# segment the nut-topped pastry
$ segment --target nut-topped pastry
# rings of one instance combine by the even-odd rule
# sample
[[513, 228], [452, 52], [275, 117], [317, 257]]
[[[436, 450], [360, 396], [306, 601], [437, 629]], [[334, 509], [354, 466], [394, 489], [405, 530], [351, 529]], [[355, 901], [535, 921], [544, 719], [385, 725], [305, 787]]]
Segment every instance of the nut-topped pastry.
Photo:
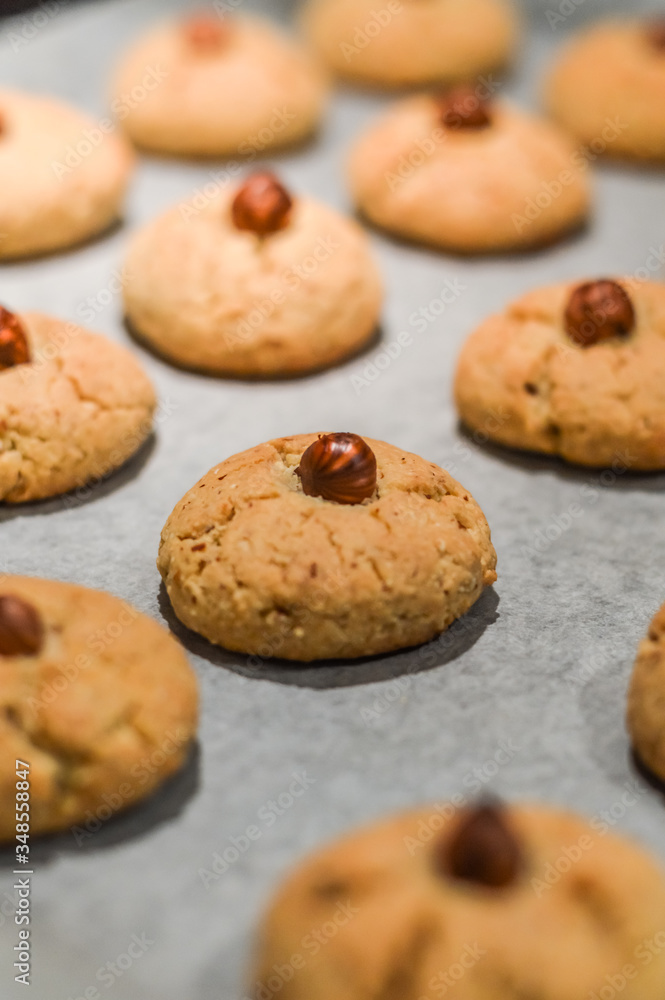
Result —
[[350, 184], [357, 206], [371, 222], [401, 237], [458, 252], [479, 253], [522, 249], [552, 241], [577, 227], [586, 219], [591, 204], [587, 161], [577, 161], [573, 144], [561, 129], [494, 98], [484, 85], [460, 85], [432, 95], [422, 95], [401, 100], [356, 142], [349, 163]]
[[460, 418], [473, 430], [481, 429], [490, 439], [510, 447], [557, 455], [571, 462], [594, 467], [611, 467], [617, 462], [622, 471], [665, 469], [665, 287], [658, 283], [605, 279], [568, 283], [532, 291], [509, 305], [503, 313], [490, 317], [469, 337], [461, 352], [454, 384]]
[[262, 999], [280, 982], [280, 1000], [369, 1000], [423, 1000], [449, 994], [463, 1000], [573, 1000], [608, 996], [612, 984], [625, 1000], [661, 1000], [665, 971], [665, 951], [656, 943], [665, 925], [665, 871], [635, 844], [612, 834], [601, 835], [591, 824], [571, 814], [544, 807], [483, 803], [459, 808], [449, 803], [399, 815], [351, 834], [307, 858], [281, 886], [263, 922], [247, 995]]
[[333, 658], [353, 659], [427, 642], [465, 613], [496, 578], [496, 557], [484, 515], [469, 493], [438, 466], [390, 445], [346, 432], [277, 439], [232, 457], [212, 469], [178, 503], [163, 529], [158, 566], [176, 614], [185, 625], [221, 646], [263, 659], [280, 658], [305, 662]]
[[150, 436], [156, 399], [151, 383], [129, 350], [73, 324], [32, 312], [15, 314], [0, 306], [0, 501], [12, 503], [44, 499], [65, 493], [105, 477], [124, 464]]
[[[308, 52], [265, 20], [241, 16], [224, 17], [221, 12], [210, 10], [159, 26], [137, 41], [125, 56], [114, 77], [112, 106], [129, 137], [139, 146], [158, 153], [183, 156], [231, 156], [256, 158], [267, 150], [295, 143], [313, 133], [323, 113], [328, 89], [326, 75]], [[144, 96], [140, 102], [130, 97], [140, 87]], [[150, 73], [151, 67], [158, 67], [159, 73]]]
[[365, 85], [384, 87], [427, 84], [431, 82], [468, 80], [504, 67], [512, 58], [519, 34], [516, 10], [509, 0], [391, 0], [379, 7], [373, 0], [308, 0], [302, 16], [304, 29], [323, 59], [337, 75]]
[[663, 98], [665, 91], [665, 18], [651, 20], [618, 20], [596, 23], [577, 35], [564, 47], [546, 81], [545, 97], [547, 106], [554, 118], [581, 142], [588, 144], [595, 155], [665, 163], [665, 109]]
[[[28, 842], [16, 820], [14, 804], [30, 815], [27, 828], [32, 836], [71, 829], [80, 844], [107, 819], [150, 795], [186, 761], [196, 731], [198, 711], [197, 681], [181, 648], [165, 630], [133, 608], [108, 594], [54, 581], [4, 575], [0, 583], [0, 749], [3, 763], [0, 769], [0, 841]], [[16, 769], [20, 770], [21, 784], [17, 784]], [[23, 845], [17, 853], [30, 853]]]
[[201, 207], [186, 202], [159, 217], [136, 235], [128, 253], [125, 293], [126, 314], [136, 334], [175, 364], [219, 375], [269, 377], [292, 375], [328, 367], [357, 352], [376, 332], [383, 295], [382, 283], [365, 234], [356, 222], [311, 199], [291, 193], [273, 173], [263, 171], [249, 177], [235, 189], [218, 192]]
[[125, 194], [134, 164], [134, 155], [127, 141], [116, 134], [111, 120], [96, 121], [73, 107], [52, 98], [3, 89], [0, 93], [0, 259], [20, 258], [67, 249], [102, 233], [121, 217]]
[[640, 645], [629, 690], [628, 727], [634, 750], [642, 764], [660, 780], [665, 783], [665, 605], [663, 605], [652, 621], [647, 635]]

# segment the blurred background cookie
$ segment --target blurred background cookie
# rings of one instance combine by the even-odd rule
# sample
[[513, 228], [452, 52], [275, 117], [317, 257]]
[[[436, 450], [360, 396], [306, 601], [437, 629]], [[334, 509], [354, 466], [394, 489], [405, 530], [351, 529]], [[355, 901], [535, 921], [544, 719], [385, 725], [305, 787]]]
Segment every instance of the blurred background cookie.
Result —
[[197, 680], [183, 652], [167, 631], [127, 604], [107, 594], [66, 583], [5, 575], [0, 584], [0, 748], [13, 767], [0, 770], [0, 840], [14, 840], [18, 831], [14, 807], [19, 787], [12, 762], [26, 762], [29, 797], [29, 831], [32, 836], [64, 830], [78, 823], [98, 822], [150, 795], [185, 760], [196, 732], [198, 709]]
[[307, 35], [328, 66], [338, 75], [360, 83], [388, 87], [424, 84], [431, 82], [467, 80], [503, 67], [511, 61], [518, 38], [518, 20], [515, 9], [509, 0], [391, 0], [379, 6], [374, 0], [309, 0], [302, 13], [302, 22]]
[[652, 620], [647, 637], [640, 645], [629, 692], [628, 727], [634, 749], [639, 759], [656, 777], [665, 783], [665, 604]]
[[349, 162], [350, 185], [357, 206], [370, 221], [399, 236], [453, 251], [476, 253], [522, 249], [549, 242], [583, 224], [591, 208], [587, 165], [576, 162], [574, 143], [558, 127], [493, 98], [485, 84], [455, 87], [438, 95], [421, 95], [402, 100], [355, 142]]
[[327, 367], [356, 352], [376, 331], [382, 300], [382, 283], [366, 236], [356, 223], [315, 200], [290, 194], [272, 173], [255, 174], [235, 190], [222, 189], [203, 203], [184, 202], [156, 219], [134, 237], [126, 264], [125, 310], [133, 330], [173, 363], [218, 375], [261, 377], [292, 375]]
[[[122, 109], [121, 125], [136, 144], [153, 152], [184, 156], [249, 156], [297, 142], [315, 131], [323, 113], [327, 92], [326, 76], [314, 57], [270, 23], [256, 18], [228, 17], [212, 11], [156, 27], [134, 44], [118, 66], [112, 90], [114, 104]], [[127, 100], [134, 88], [143, 86], [145, 97], [139, 103]], [[160, 68], [149, 81], [151, 67]]]
[[0, 501], [15, 503], [57, 496], [110, 474], [137, 451], [150, 434], [156, 400], [152, 385], [130, 351], [77, 325], [32, 312], [13, 314], [0, 307]]
[[496, 579], [496, 557], [485, 516], [466, 490], [435, 464], [390, 445], [349, 434], [303, 435], [271, 441], [234, 456], [212, 469], [176, 506], [163, 529], [158, 566], [178, 619], [212, 642], [243, 653], [301, 661], [368, 656], [427, 642], [464, 614]]
[[608, 995], [610, 978], [616, 973], [625, 1000], [660, 1000], [665, 976], [665, 952], [653, 943], [665, 925], [665, 872], [635, 844], [598, 829], [575, 815], [545, 807], [484, 804], [460, 809], [443, 802], [431, 808], [399, 815], [354, 833], [314, 854], [297, 868], [279, 890], [262, 925], [251, 983], [252, 996], [268, 995], [282, 968], [281, 1000], [337, 1000], [341, 995], [358, 1000], [376, 996], [418, 1000], [450, 994], [465, 1000], [525, 1000], [567, 1000]]
[[488, 318], [465, 343], [459, 360], [454, 387], [459, 414], [469, 429], [480, 430], [492, 440], [511, 447], [557, 455], [580, 465], [638, 470], [665, 469], [665, 286], [655, 283], [605, 279], [579, 284], [567, 283], [536, 290], [511, 303], [502, 314]]
[[68, 248], [101, 233], [120, 217], [134, 161], [133, 153], [125, 140], [114, 133], [111, 121], [107, 131], [102, 130], [97, 122], [78, 110], [50, 97], [32, 95], [12, 90], [0, 90], [0, 258], [8, 259], [35, 255]]
[[604, 155], [639, 160], [665, 162], [665, 18], [658, 20], [633, 20], [596, 23], [575, 37], [564, 47], [547, 79], [546, 88], [546, 103], [553, 117], [577, 138]]

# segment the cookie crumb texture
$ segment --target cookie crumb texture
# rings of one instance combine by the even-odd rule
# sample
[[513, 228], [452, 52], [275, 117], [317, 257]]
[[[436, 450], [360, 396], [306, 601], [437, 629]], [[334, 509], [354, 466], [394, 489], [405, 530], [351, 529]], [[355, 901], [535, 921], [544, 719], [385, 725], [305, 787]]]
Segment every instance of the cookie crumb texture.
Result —
[[[358, 208], [375, 224], [404, 238], [450, 250], [470, 254], [521, 249], [546, 244], [583, 224], [590, 210], [590, 189], [587, 167], [576, 166], [575, 145], [559, 127], [496, 100], [490, 105], [491, 126], [477, 130], [444, 128], [439, 103], [430, 96], [417, 96], [400, 101], [362, 136], [353, 147], [349, 163], [349, 181]], [[557, 185], [557, 198], [546, 197], [549, 183]], [[565, 173], [567, 184], [558, 182]]]
[[[136, 145], [159, 153], [187, 156], [257, 156], [265, 151], [299, 142], [315, 130], [324, 112], [329, 82], [316, 60], [295, 42], [259, 18], [230, 17], [228, 37], [217, 52], [201, 53], [188, 42], [184, 23], [174, 22], [161, 26], [140, 39], [126, 55], [118, 69], [113, 86], [113, 103], [123, 128]], [[140, 102], [131, 99], [131, 93], [139, 87], [145, 96]]]
[[373, 0], [310, 0], [303, 13], [304, 29], [321, 56], [336, 74], [359, 83], [389, 87], [423, 84], [429, 82], [466, 80], [503, 67], [513, 56], [519, 33], [519, 26], [514, 6], [504, 0], [395, 0], [379, 5]]
[[[113, 133], [101, 133], [96, 122], [76, 109], [49, 97], [34, 96], [10, 90], [0, 90], [0, 116], [2, 124], [0, 135], [0, 259], [8, 259], [36, 255], [74, 246], [106, 230], [122, 213], [124, 198], [134, 164], [134, 155], [126, 140]], [[88, 139], [91, 133], [99, 133], [103, 139], [96, 146]]]
[[628, 727], [634, 749], [644, 765], [661, 780], [665, 782], [665, 604], [652, 621], [647, 637], [640, 645], [629, 692], [628, 717]]
[[[307, 859], [282, 886], [263, 924], [248, 996], [263, 997], [260, 986], [274, 981], [275, 970], [288, 966], [294, 974], [280, 985], [280, 1000], [419, 1000], [449, 992], [461, 1000], [574, 1000], [603, 994], [609, 977], [619, 975], [628, 964], [637, 971], [620, 992], [624, 1000], [661, 1000], [665, 973], [665, 954], [652, 955], [645, 946], [665, 927], [665, 878], [658, 865], [632, 843], [611, 835], [601, 837], [585, 822], [572, 815], [538, 807], [516, 807], [509, 810], [509, 821], [525, 844], [527, 865], [517, 884], [500, 891], [444, 878], [436, 872], [433, 843], [449, 832], [451, 821], [434, 809], [406, 814], [353, 834]], [[577, 848], [580, 856], [572, 865], [562, 852], [566, 848]], [[544, 877], [558, 863], [561, 876], [548, 884]], [[455, 974], [463, 959], [464, 976]], [[293, 955], [304, 959], [291, 967]], [[545, 887], [536, 892], [534, 878]]]
[[132, 279], [125, 284], [125, 310], [133, 330], [163, 356], [177, 365], [214, 374], [244, 377], [273, 377], [303, 373], [330, 366], [356, 352], [376, 331], [383, 295], [381, 278], [372, 257], [368, 239], [360, 227], [323, 204], [304, 198], [297, 198], [287, 227], [264, 238], [234, 226], [230, 206], [236, 192], [224, 192], [199, 209], [173, 208], [139, 232], [130, 247], [126, 268]]
[[198, 711], [197, 681], [181, 648], [165, 629], [113, 596], [77, 586], [32, 578], [4, 577], [0, 586], [0, 595], [15, 595], [34, 606], [45, 624], [45, 643], [39, 655], [28, 657], [0, 657], [0, 746], [3, 764], [0, 770], [0, 841], [14, 838], [15, 759], [30, 763], [30, 831], [32, 835], [60, 831], [96, 818], [99, 807], [123, 809], [146, 797], [183, 764], [196, 730]]
[[509, 305], [505, 312], [488, 318], [465, 343], [457, 367], [455, 394], [460, 417], [472, 430], [481, 430], [494, 441], [510, 447], [559, 456], [579, 465], [602, 468], [614, 467], [617, 472], [665, 469], [665, 287], [655, 283], [624, 283], [636, 308], [636, 327], [626, 338], [616, 338], [588, 347], [577, 346], [564, 331], [564, 312], [576, 284], [563, 284], [536, 290]]
[[373, 655], [429, 641], [467, 611], [495, 578], [496, 557], [485, 517], [471, 496], [443, 470], [419, 457], [382, 442], [366, 439], [378, 459], [377, 497], [356, 505], [340, 505], [305, 495], [295, 472], [304, 451], [318, 436], [311, 434], [272, 441], [233, 457], [211, 470], [177, 505], [163, 531], [158, 565], [177, 616], [185, 625], [221, 646], [243, 653], [301, 661]]
[[19, 316], [28, 336], [31, 362], [0, 372], [0, 501], [15, 503], [43, 499], [65, 493], [105, 476], [120, 466], [137, 451], [150, 434], [156, 401], [152, 385], [132, 355], [122, 347], [80, 327], [36, 313], [26, 313]]
[[573, 38], [563, 49], [549, 75], [545, 86], [545, 102], [552, 116], [581, 142], [602, 147], [605, 156], [665, 163], [665, 51], [657, 48], [649, 38], [647, 21], [623, 21], [597, 24]]

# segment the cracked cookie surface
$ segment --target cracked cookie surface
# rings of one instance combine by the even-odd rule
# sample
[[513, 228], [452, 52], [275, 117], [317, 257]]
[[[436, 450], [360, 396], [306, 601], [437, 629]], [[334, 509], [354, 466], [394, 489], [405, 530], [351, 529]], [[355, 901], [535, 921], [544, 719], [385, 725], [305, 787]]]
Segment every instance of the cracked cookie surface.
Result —
[[[325, 74], [313, 55], [261, 18], [239, 16], [228, 19], [229, 34], [217, 51], [198, 52], [188, 44], [183, 23], [173, 22], [152, 29], [132, 46], [118, 67], [112, 87], [113, 103], [126, 133], [140, 148], [178, 156], [230, 156], [255, 158], [266, 150], [296, 143], [314, 131], [324, 111], [329, 85]], [[131, 97], [138, 87], [144, 93], [141, 102]], [[222, 19], [213, 13], [212, 20], [219, 25]]]
[[0, 89], [0, 258], [14, 258], [46, 253], [76, 245], [107, 229], [122, 214], [122, 204], [134, 163], [134, 155], [126, 140], [111, 132], [102, 132], [95, 120], [55, 99]]
[[564, 313], [571, 294], [580, 282], [562, 284], [536, 290], [509, 305], [503, 313], [488, 318], [468, 339], [459, 358], [455, 383], [455, 395], [460, 416], [467, 426], [508, 447], [556, 455], [574, 463], [597, 468], [614, 466], [617, 471], [665, 469], [665, 287], [655, 283], [618, 282], [630, 290], [637, 320], [632, 334], [587, 347], [578, 347], [564, 331]]
[[107, 594], [77, 586], [39, 579], [7, 576], [0, 583], [0, 596], [10, 595], [26, 601], [37, 610], [45, 626], [45, 643], [37, 656], [0, 656], [0, 745], [3, 763], [0, 773], [0, 840], [14, 838], [15, 759], [29, 763], [31, 834], [54, 832], [123, 809], [146, 797], [183, 764], [196, 730], [198, 707], [197, 680], [181, 648], [165, 629], [123, 602]]
[[365, 439], [376, 455], [378, 467], [377, 494], [361, 504], [341, 505], [305, 495], [295, 471], [305, 449], [317, 439], [316, 433], [271, 441], [232, 457], [211, 470], [177, 505], [163, 529], [158, 565], [177, 616], [185, 625], [221, 646], [261, 658], [276, 657], [306, 662], [325, 658], [357, 658], [427, 642], [465, 613], [496, 578], [496, 559], [486, 519], [473, 498], [443, 470], [417, 456], [382, 442]]
[[[665, 953], [651, 954], [647, 944], [660, 936], [665, 924], [665, 872], [635, 844], [611, 834], [601, 835], [580, 817], [540, 806], [510, 806], [506, 817], [523, 846], [525, 867], [517, 883], [498, 891], [438, 874], [434, 846], [448, 835], [456, 810], [452, 805], [403, 814], [351, 834], [306, 859], [282, 885], [262, 925], [248, 995], [263, 997], [276, 980], [276, 971], [288, 967], [293, 974], [280, 985], [281, 1000], [421, 1000], [450, 993], [461, 1000], [571, 1000], [603, 994], [602, 989], [629, 964], [636, 971], [620, 993], [627, 1000], [660, 1000], [665, 979]], [[568, 860], [565, 850], [575, 854], [575, 864]]]
[[[403, 99], [362, 135], [353, 148], [349, 162], [349, 179], [357, 207], [375, 224], [404, 238], [463, 253], [480, 253], [525, 248], [546, 243], [581, 225], [590, 210], [590, 192], [587, 166], [576, 166], [574, 143], [558, 127], [497, 100], [491, 104], [492, 125], [479, 130], [449, 129], [442, 126], [440, 106], [430, 94]], [[547, 196], [550, 184], [560, 187], [557, 197]], [[559, 183], [564, 174], [567, 183]]]
[[665, 604], [652, 620], [647, 636], [640, 645], [630, 687], [628, 707], [628, 727], [634, 748], [642, 763], [657, 777], [665, 782]]
[[127, 260], [127, 272], [132, 278], [125, 283], [125, 309], [135, 333], [175, 364], [220, 375], [264, 377], [303, 373], [327, 367], [356, 352], [375, 332], [383, 297], [382, 284], [366, 235], [354, 221], [315, 201], [297, 196], [288, 227], [265, 238], [237, 229], [232, 220], [233, 191], [225, 191], [191, 213], [178, 206], [152, 222], [135, 236]]
[[136, 452], [151, 432], [153, 412], [156, 404], [154, 390], [139, 364], [125, 348], [73, 324], [31, 312], [18, 315], [28, 338], [31, 362], [0, 371], [0, 501], [14, 503], [42, 499], [65, 493], [105, 476], [119, 467]]

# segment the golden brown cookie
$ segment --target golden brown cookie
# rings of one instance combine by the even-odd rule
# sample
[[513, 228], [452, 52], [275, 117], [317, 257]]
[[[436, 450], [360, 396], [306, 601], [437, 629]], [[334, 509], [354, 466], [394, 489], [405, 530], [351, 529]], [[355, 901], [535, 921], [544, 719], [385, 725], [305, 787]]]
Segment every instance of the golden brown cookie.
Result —
[[137, 361], [126, 349], [76, 325], [31, 312], [15, 315], [0, 307], [0, 501], [15, 503], [57, 496], [109, 475], [131, 457], [148, 437], [152, 428], [152, 416], [156, 403], [153, 387]]
[[665, 604], [653, 619], [647, 636], [640, 645], [629, 692], [628, 727], [635, 751], [639, 758], [654, 775], [665, 782]]
[[518, 38], [518, 21], [513, 4], [504, 0], [386, 0], [382, 4], [372, 0], [310, 0], [303, 12], [304, 29], [321, 56], [336, 74], [359, 83], [389, 87], [471, 79], [505, 66], [512, 57]]
[[243, 653], [302, 661], [372, 655], [427, 642], [467, 611], [495, 579], [496, 558], [485, 516], [470, 495], [447, 473], [430, 462], [382, 442], [345, 435], [306, 435], [271, 441], [228, 459], [211, 470], [177, 505], [163, 529], [158, 565], [178, 619], [213, 642]]
[[665, 21], [626, 20], [597, 23], [575, 37], [563, 50], [547, 79], [545, 98], [550, 113], [579, 140], [587, 144], [596, 154], [648, 161], [665, 162]]
[[588, 162], [579, 160], [571, 140], [556, 127], [493, 98], [485, 88], [478, 86], [457, 88], [439, 95], [420, 95], [399, 102], [356, 142], [349, 163], [350, 184], [357, 206], [371, 222], [399, 236], [454, 251], [476, 253], [522, 249], [552, 241], [579, 226], [586, 219], [590, 206]]
[[111, 120], [99, 122], [55, 99], [3, 89], [0, 93], [0, 259], [34, 255], [71, 247], [102, 232], [120, 217], [134, 161], [132, 150], [126, 140], [116, 135]]
[[313, 133], [323, 114], [328, 88], [326, 77], [314, 58], [269, 23], [261, 19], [241, 17], [224, 18], [215, 12], [161, 25], [136, 42], [118, 68], [113, 85], [112, 109], [130, 138], [141, 147], [159, 153], [186, 156], [234, 156], [255, 158], [266, 150], [292, 144]]
[[249, 994], [258, 1000], [279, 995], [282, 1000], [385, 1000], [430, 1000], [450, 994], [461, 1000], [574, 1000], [621, 995], [626, 1000], [661, 1000], [665, 973], [665, 873], [637, 845], [611, 834], [601, 835], [592, 823], [564, 812], [538, 806], [458, 808], [442, 803], [427, 810], [402, 814], [354, 833], [321, 850], [302, 863], [279, 890], [262, 925]]
[[[0, 840], [13, 839], [17, 833], [13, 801], [29, 804], [29, 834], [34, 835], [60, 831], [77, 824], [94, 830], [104, 820], [151, 794], [186, 758], [196, 731], [198, 708], [197, 681], [181, 648], [164, 629], [122, 601], [107, 594], [68, 584], [32, 578], [5, 576], [0, 582], [0, 747], [3, 756], [0, 771]], [[14, 763], [19, 761], [25, 765], [17, 779]]]
[[466, 342], [459, 360], [455, 382], [455, 395], [460, 416], [467, 426], [506, 446], [560, 456], [571, 462], [593, 467], [619, 466], [621, 471], [665, 469], [665, 286], [655, 283], [604, 279], [596, 282], [568, 283], [535, 290], [510, 304], [503, 313], [488, 318]]
[[203, 204], [183, 203], [153, 221], [136, 235], [128, 253], [125, 310], [133, 331], [174, 364], [219, 375], [266, 377], [293, 375], [331, 366], [359, 350], [376, 332], [383, 294], [381, 280], [366, 236], [356, 223], [311, 198], [291, 196], [272, 174], [256, 174], [238, 188], [220, 191]]

